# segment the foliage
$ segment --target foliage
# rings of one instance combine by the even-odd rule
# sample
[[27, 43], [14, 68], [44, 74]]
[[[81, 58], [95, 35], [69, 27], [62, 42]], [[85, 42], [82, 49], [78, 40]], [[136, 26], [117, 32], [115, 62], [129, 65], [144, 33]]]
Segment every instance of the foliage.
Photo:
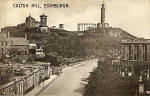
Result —
[[[75, 32], [63, 30], [52, 30], [49, 32], [45, 32], [37, 31], [37, 28], [29, 28], [18, 26], [15, 27], [5, 28], [2, 29], [9, 31], [12, 36], [19, 36], [17, 35], [23, 36], [23, 34], [27, 34], [27, 38], [30, 42], [35, 43], [39, 46], [42, 46], [42, 49], [43, 47], [46, 54], [47, 55], [49, 55], [51, 53], [56, 53], [58, 57], [59, 56], [63, 56], [65, 58], [79, 58], [96, 57], [100, 57], [106, 55], [104, 54], [108, 54], [109, 56], [110, 51], [119, 53], [121, 48], [121, 44], [120, 43], [122, 39], [127, 38], [136, 38], [121, 29], [117, 28], [98, 28], [94, 30], [90, 30], [82, 32], [84, 34], [82, 35], [78, 35], [78, 32]], [[114, 34], [116, 35], [111, 35]]]
[[135, 77], [125, 77], [123, 78], [119, 76], [119, 75], [115, 73], [114, 69], [111, 68], [113, 68], [110, 63], [109, 65], [109, 61], [108, 59], [103, 62], [101, 61], [98, 62], [98, 67], [93, 71], [95, 72], [92, 72], [88, 79], [89, 81], [87, 85], [85, 87], [86, 90], [84, 96], [134, 96], [136, 92], [137, 87], [138, 89], [137, 83], [138, 85], [137, 80], [137, 78]]
[[[7, 73], [7, 74], [2, 74], [0, 75], [0, 85], [8, 83], [10, 81], [10, 79], [12, 77], [12, 71], [10, 69], [7, 69], [5, 70], [6, 71], [5, 73]], [[6, 70], [7, 70], [7, 71]]]

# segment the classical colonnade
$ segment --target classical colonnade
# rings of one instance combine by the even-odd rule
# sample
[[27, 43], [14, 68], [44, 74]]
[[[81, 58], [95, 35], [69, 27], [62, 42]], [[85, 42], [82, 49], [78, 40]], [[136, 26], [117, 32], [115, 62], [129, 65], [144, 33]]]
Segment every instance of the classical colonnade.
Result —
[[78, 26], [78, 31], [84, 31], [89, 29], [87, 28], [96, 28], [97, 26], [97, 24], [91, 23], [80, 23], [76, 26]]
[[140, 60], [145, 61], [150, 60], [150, 57], [147, 55], [150, 54], [150, 52], [147, 50], [150, 50], [150, 45], [145, 43], [144, 44], [142, 43], [131, 43], [129, 44], [123, 44], [124, 59], [129, 60], [137, 60], [142, 61]]

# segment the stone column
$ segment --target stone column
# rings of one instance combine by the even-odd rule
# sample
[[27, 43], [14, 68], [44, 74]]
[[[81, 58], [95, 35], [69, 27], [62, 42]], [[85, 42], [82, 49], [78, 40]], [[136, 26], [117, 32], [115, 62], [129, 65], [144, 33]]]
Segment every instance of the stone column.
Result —
[[141, 43], [139, 46], [139, 60], [143, 60], [143, 47]]
[[79, 26], [79, 31], [81, 31], [81, 23]]
[[82, 24], [83, 28], [83, 32], [85, 29], [85, 28], [84, 24]]
[[131, 57], [131, 53], [132, 49], [131, 51], [131, 45], [129, 43], [128, 47], [129, 51], [128, 49], [129, 57], [129, 59], [133, 59]]
[[134, 44], [131, 44], [131, 54], [132, 58], [131, 56], [132, 60], [134, 60], [134, 56], [135, 50], [134, 51], [135, 47]]
[[87, 28], [88, 24], [85, 24], [85, 31]]
[[86, 24], [84, 24], [84, 32], [86, 29]]
[[150, 44], [147, 44], [147, 61], [150, 61]]
[[148, 58], [147, 54], [148, 56], [147, 52], [148, 54], [147, 49], [148, 47], [147, 46], [149, 45], [145, 44], [144, 50], [145, 54], [144, 52], [145, 56], [144, 59], [147, 60], [147, 56]]
[[78, 26], [78, 31], [80, 31], [80, 25], [78, 23], [77, 28]]

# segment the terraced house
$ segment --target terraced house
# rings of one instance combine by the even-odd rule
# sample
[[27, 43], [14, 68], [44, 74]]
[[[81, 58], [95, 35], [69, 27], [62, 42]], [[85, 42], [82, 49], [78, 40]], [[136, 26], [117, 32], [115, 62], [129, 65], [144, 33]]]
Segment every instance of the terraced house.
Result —
[[29, 42], [26, 37], [26, 35], [23, 37], [10, 37], [9, 32], [5, 33], [1, 32], [3, 33], [0, 33], [0, 56], [1, 60], [3, 57], [7, 57], [8, 55], [8, 58], [10, 54], [8, 53], [12, 53], [10, 52], [14, 51], [17, 53], [15, 54], [22, 55], [28, 55], [29, 51]]
[[8, 34], [2, 33], [0, 33], [0, 57], [1, 59], [6, 56], [7, 49], [9, 48], [9, 32]]

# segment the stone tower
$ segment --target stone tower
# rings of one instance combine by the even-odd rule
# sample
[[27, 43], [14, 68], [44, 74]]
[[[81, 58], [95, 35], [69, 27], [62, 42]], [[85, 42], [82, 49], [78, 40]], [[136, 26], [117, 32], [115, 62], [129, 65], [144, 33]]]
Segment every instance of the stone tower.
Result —
[[103, 1], [101, 9], [101, 24], [104, 24], [105, 22], [105, 6], [104, 1]]
[[40, 25], [38, 29], [38, 30], [43, 31], [48, 31], [47, 20], [47, 16], [45, 14], [44, 16], [44, 12], [43, 15], [40, 16]]
[[105, 22], [105, 6], [104, 1], [103, 1], [101, 9], [101, 22], [97, 24], [97, 28], [99, 28], [106, 27], [104, 28], [109, 27], [109, 24]]
[[43, 15], [40, 16], [40, 24], [41, 22], [40, 27], [47, 27], [47, 17], [48, 16], [44, 15], [44, 12]]

